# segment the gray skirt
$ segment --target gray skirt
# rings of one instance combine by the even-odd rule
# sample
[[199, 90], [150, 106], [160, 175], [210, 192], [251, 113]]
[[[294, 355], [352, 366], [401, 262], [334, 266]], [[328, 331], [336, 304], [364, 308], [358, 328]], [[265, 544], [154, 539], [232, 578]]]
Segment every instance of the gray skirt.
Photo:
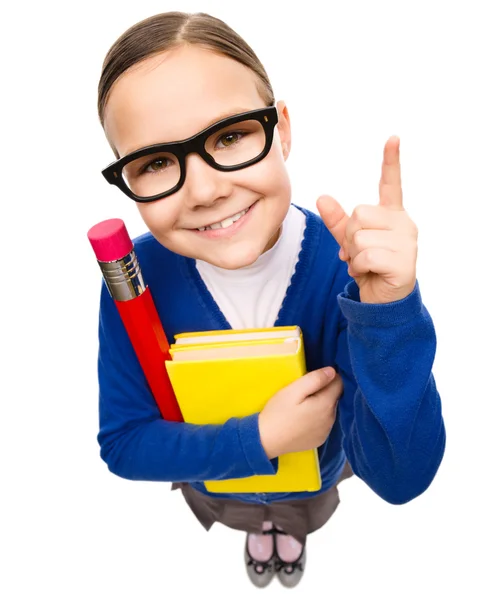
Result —
[[263, 521], [269, 521], [299, 541], [303, 545], [307, 535], [322, 527], [330, 518], [338, 506], [340, 501], [337, 487], [339, 483], [354, 475], [347, 461], [336, 484], [328, 490], [313, 497], [287, 502], [275, 502], [264, 505], [246, 503], [236, 500], [211, 497], [196, 490], [186, 483], [173, 483], [172, 490], [181, 489], [186, 502], [198, 520], [207, 531], [217, 522], [234, 529], [250, 533], [261, 533]]

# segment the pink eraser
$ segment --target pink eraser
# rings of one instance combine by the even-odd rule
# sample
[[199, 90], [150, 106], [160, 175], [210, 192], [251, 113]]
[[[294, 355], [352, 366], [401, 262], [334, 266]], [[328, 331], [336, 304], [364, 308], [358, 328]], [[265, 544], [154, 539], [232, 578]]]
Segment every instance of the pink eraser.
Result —
[[121, 259], [132, 251], [133, 244], [130, 238], [123, 220], [115, 218], [103, 221], [93, 226], [88, 232], [88, 237], [98, 261], [109, 262]]

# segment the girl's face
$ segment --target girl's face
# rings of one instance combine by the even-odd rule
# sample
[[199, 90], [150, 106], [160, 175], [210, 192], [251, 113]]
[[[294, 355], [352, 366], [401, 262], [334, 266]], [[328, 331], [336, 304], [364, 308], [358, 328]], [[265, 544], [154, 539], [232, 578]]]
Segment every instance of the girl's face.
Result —
[[[221, 172], [211, 167], [197, 154], [190, 154], [186, 159], [186, 181], [176, 193], [154, 202], [137, 204], [143, 220], [156, 239], [171, 251], [227, 269], [235, 269], [251, 264], [277, 241], [282, 222], [290, 206], [291, 188], [285, 165], [291, 142], [288, 112], [283, 102], [277, 102], [279, 120], [269, 154], [260, 162], [239, 171]], [[133, 151], [152, 144], [178, 141], [189, 137], [225, 117], [266, 106], [256, 88], [257, 77], [251, 70], [233, 60], [195, 46], [185, 46], [148, 59], [126, 72], [113, 86], [105, 112], [104, 127], [109, 140], [121, 157]], [[249, 212], [227, 228], [199, 231], [199, 229], [222, 221], [249, 208]]]

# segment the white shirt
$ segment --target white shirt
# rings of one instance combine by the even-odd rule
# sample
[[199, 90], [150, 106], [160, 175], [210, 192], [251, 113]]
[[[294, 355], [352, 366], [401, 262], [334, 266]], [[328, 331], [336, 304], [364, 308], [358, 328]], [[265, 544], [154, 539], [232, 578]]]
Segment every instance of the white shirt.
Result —
[[223, 269], [201, 260], [196, 260], [196, 266], [205, 284], [218, 306], [233, 329], [258, 328], [273, 327], [296, 267], [305, 229], [305, 215], [295, 206], [291, 205], [283, 222], [281, 235], [273, 247], [264, 253], [251, 265], [235, 270]]

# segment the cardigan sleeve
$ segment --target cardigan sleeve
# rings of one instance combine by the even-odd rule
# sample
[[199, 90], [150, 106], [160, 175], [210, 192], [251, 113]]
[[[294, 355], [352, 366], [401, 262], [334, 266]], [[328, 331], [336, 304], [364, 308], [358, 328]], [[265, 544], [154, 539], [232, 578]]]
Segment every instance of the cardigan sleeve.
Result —
[[352, 279], [336, 297], [341, 310], [336, 357], [337, 366], [344, 383], [344, 391], [339, 403], [338, 416], [343, 435], [343, 448], [353, 470], [371, 489], [388, 502], [398, 504], [407, 502], [424, 492], [433, 480], [443, 457], [446, 437], [440, 398], [432, 371], [436, 347], [436, 336], [432, 319], [422, 302], [418, 282], [410, 295], [402, 300], [388, 304], [361, 304], [357, 284]]
[[103, 283], [102, 285], [98, 331], [99, 431], [97, 437], [100, 448], [100, 454], [111, 472], [126, 479], [155, 481], [186, 482], [247, 477], [254, 475], [276, 474], [278, 460], [269, 460], [261, 444], [257, 414], [242, 418], [232, 418], [222, 425], [196, 425], [185, 423], [167, 422], [162, 418], [115, 305]]

